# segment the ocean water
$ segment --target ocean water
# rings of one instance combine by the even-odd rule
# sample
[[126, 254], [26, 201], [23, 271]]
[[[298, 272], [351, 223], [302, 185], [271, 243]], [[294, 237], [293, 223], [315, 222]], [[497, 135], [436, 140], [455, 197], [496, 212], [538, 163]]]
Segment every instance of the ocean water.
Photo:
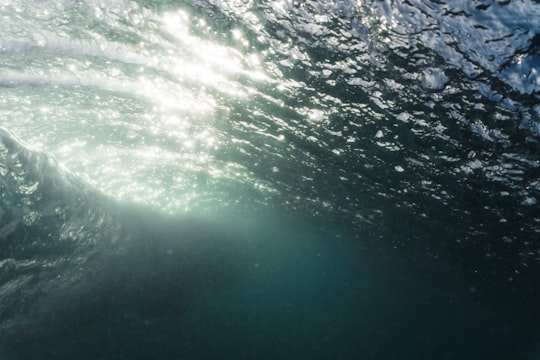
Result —
[[157, 0], [0, 0], [0, 360], [63, 359], [488, 359], [540, 360], [540, 27], [540, 3], [534, 0], [358, 1]]

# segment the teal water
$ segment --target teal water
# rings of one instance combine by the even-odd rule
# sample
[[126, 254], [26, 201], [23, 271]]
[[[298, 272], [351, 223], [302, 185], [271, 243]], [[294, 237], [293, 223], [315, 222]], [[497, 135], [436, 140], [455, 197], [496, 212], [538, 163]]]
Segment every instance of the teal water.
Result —
[[0, 2], [0, 343], [1, 359], [396, 359], [537, 359], [540, 355], [538, 270], [540, 257], [539, 166], [540, 77], [539, 4], [535, 1], [250, 1], [5, 1]]

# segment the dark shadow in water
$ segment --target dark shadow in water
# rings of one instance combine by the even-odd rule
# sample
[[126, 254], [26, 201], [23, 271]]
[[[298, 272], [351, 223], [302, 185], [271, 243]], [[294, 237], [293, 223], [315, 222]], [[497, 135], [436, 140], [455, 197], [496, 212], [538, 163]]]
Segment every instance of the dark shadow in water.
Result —
[[399, 253], [384, 256], [359, 249], [338, 231], [322, 233], [313, 225], [299, 220], [292, 222], [270, 217], [235, 219], [223, 216], [221, 221], [189, 221], [190, 236], [201, 235], [195, 246], [177, 245], [178, 233], [186, 231], [186, 226], [170, 225], [166, 231], [163, 220], [137, 228], [145, 239], [156, 235], [153, 241], [109, 258], [97, 258], [87, 265], [96, 277], [57, 296], [60, 309], [26, 329], [22, 329], [7, 343], [9, 360], [46, 359], [299, 359], [396, 359], [533, 359], [533, 346], [538, 348], [537, 311], [529, 299], [515, 299], [520, 293], [504, 288], [499, 292], [471, 286], [463, 278], [434, 266], [413, 264]]

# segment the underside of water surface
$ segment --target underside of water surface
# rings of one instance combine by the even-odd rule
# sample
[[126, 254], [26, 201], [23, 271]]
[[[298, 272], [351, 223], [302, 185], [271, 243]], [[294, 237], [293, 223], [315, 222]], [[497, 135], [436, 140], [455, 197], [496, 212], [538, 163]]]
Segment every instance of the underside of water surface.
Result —
[[539, 359], [540, 351], [539, 309], [540, 229], [540, 4], [536, 1], [432, 1], [198, 0], [194, 1], [0, 0], [0, 360], [55, 359], [446, 359]]

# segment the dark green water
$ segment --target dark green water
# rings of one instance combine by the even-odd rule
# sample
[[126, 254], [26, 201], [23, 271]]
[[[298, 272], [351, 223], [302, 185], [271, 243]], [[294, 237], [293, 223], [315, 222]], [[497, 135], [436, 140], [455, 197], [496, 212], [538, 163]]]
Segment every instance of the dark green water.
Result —
[[539, 5], [536, 1], [217, 1], [9, 1], [0, 2], [0, 319], [0, 360], [64, 359], [539, 359], [540, 181], [540, 60]]

